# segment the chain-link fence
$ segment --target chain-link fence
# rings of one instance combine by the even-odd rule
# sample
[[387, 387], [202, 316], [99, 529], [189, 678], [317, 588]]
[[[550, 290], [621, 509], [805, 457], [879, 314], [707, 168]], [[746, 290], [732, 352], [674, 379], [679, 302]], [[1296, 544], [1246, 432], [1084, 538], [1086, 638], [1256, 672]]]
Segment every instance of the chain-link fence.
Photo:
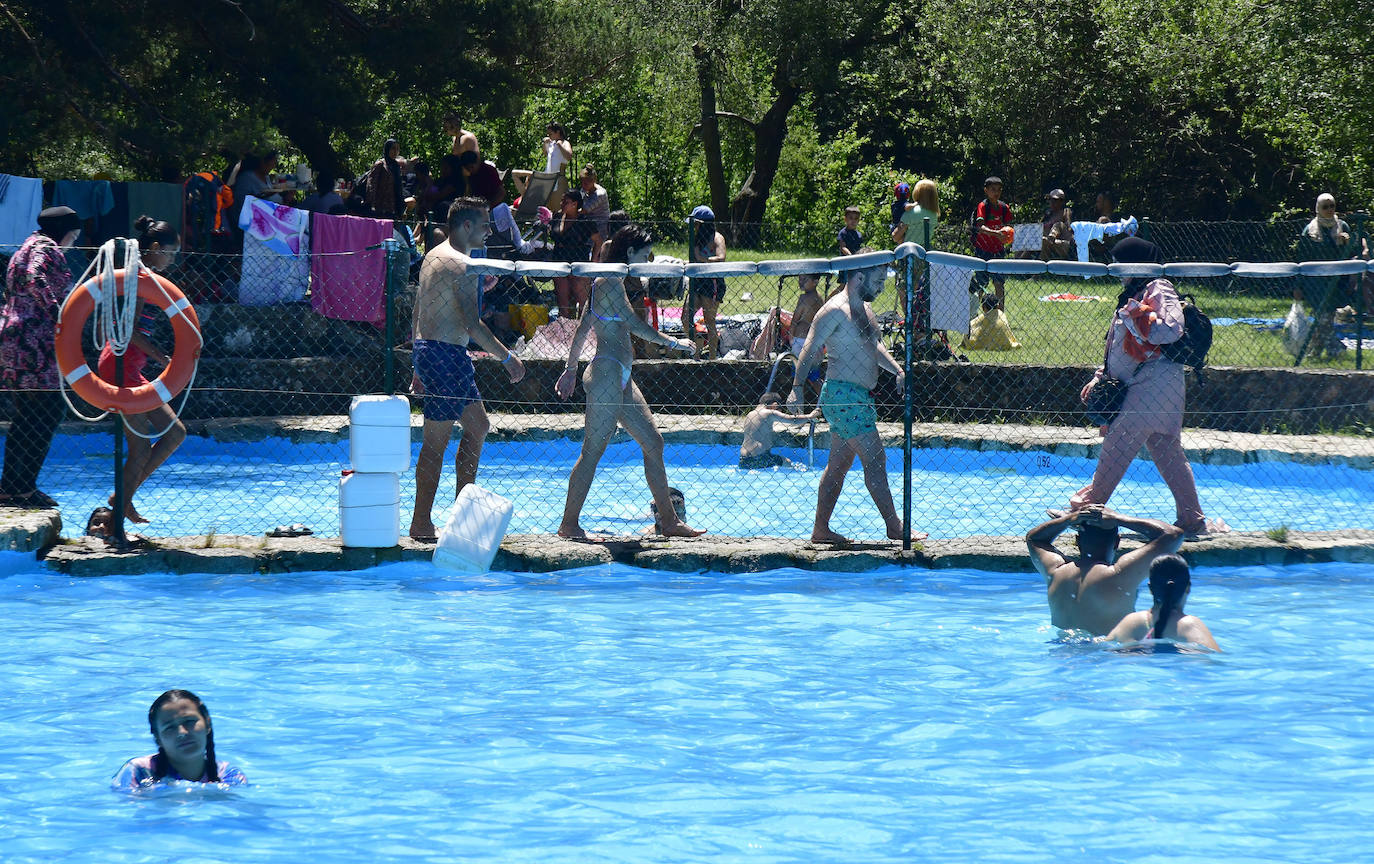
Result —
[[[1171, 226], [1148, 226], [1171, 260], [1164, 275], [1213, 320], [1214, 342], [1201, 375], [1128, 346], [1118, 322], [1109, 372], [1129, 383], [1130, 436], [1102, 439], [1079, 394], [1100, 365], [1122, 285], [1120, 274], [1099, 263], [1012, 258], [988, 263], [960, 256], [900, 257], [889, 264], [873, 309], [876, 338], [899, 365], [912, 353], [913, 368], [905, 393], [885, 370], [872, 391], [877, 432], [897, 513], [909, 506], [913, 530], [977, 545], [979, 537], [1022, 534], [1048, 509], [1113, 489], [1113, 507], [1170, 521], [1217, 515], [1241, 530], [1368, 528], [1374, 497], [1374, 430], [1366, 362], [1370, 275], [1361, 260], [1299, 266], [1237, 246], [1246, 265], [1172, 247]], [[474, 344], [471, 379], [491, 419], [476, 482], [514, 501], [513, 533], [552, 533], [565, 522], [569, 485], [589, 423], [605, 424], [607, 400], [641, 392], [644, 407], [626, 397], [579, 514], [582, 529], [625, 536], [653, 529], [650, 488], [660, 440], [667, 484], [684, 492], [687, 523], [719, 535], [810, 537], [836, 417], [865, 412], [860, 400], [832, 396], [822, 419], [755, 412], [767, 391], [787, 402], [809, 319], [843, 287], [830, 247], [781, 253], [728, 244], [724, 262], [685, 264], [690, 229], [686, 222], [654, 225], [656, 261], [622, 282], [596, 265], [551, 261], [545, 249], [516, 264], [496, 261], [473, 273], [475, 313], [522, 363], [518, 382], [494, 345]], [[452, 278], [429, 299], [432, 334], [411, 318], [421, 300], [424, 239], [417, 248], [375, 232], [313, 247], [355, 251], [290, 253], [267, 243], [236, 254], [185, 252], [164, 272], [194, 303], [205, 345], [181, 419], [190, 434], [169, 456], [132, 435], [122, 445], [141, 468], [126, 476], [146, 535], [259, 534], [278, 526], [305, 525], [321, 536], [339, 535], [339, 473], [349, 467], [348, 407], [355, 394], [409, 391], [419, 349], [411, 337], [447, 343], [461, 289]], [[63, 424], [48, 452], [36, 485], [59, 502], [71, 533], [113, 492], [114, 421]], [[859, 539], [880, 539], [887, 530], [855, 465], [830, 521], [834, 530]], [[442, 527], [464, 458], [457, 429], [438, 458], [439, 476], [430, 519]], [[414, 457], [421, 458], [424, 405], [445, 425], [467, 405], [464, 395], [413, 396]], [[836, 357], [815, 353], [817, 373], [790, 408], [803, 415], [814, 410]], [[402, 531], [430, 532], [423, 514], [415, 523], [416, 471], [401, 476]], [[564, 400], [556, 390], [579, 332], [584, 336], [574, 391]], [[432, 375], [459, 382], [467, 374], [456, 354], [431, 361]], [[940, 227], [930, 247], [967, 250], [963, 228]], [[152, 317], [147, 340], [172, 354], [169, 318]], [[6, 456], [27, 408], [12, 398]], [[82, 345], [92, 371], [102, 364], [88, 326]], [[626, 307], [600, 305], [595, 292], [619, 292], [623, 283]], [[1324, 316], [1293, 312], [1295, 290]], [[1185, 451], [1200, 504], [1187, 500]], [[692, 340], [699, 357], [687, 360], [672, 342]], [[908, 413], [914, 442], [908, 463], [903, 447]], [[1136, 454], [1144, 446], [1170, 480]], [[600, 408], [587, 418], [588, 383]]]

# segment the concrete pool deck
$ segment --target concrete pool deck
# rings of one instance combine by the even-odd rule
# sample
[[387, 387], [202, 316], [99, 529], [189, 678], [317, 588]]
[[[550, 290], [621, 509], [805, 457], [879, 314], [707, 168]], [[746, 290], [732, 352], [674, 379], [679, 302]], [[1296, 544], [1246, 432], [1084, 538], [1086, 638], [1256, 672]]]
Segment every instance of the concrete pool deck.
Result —
[[[542, 534], [507, 536], [492, 569], [536, 573], [615, 563], [679, 572], [748, 572], [780, 568], [850, 572], [894, 565], [942, 569], [953, 567], [1012, 572], [1032, 570], [1021, 537], [967, 537], [931, 540], [904, 554], [897, 543], [859, 542], [840, 549], [796, 539], [713, 537], [674, 539], [625, 537], [597, 543], [575, 542]], [[399, 546], [380, 550], [343, 547], [337, 537], [272, 538], [220, 535], [156, 538], [138, 552], [117, 553], [93, 538], [65, 536], [58, 511], [23, 511], [0, 507], [0, 549], [36, 553], [52, 570], [77, 577], [152, 572], [283, 573], [322, 570], [354, 570], [397, 561], [428, 560], [434, 547], [404, 539]], [[1235, 465], [1260, 462], [1338, 465], [1374, 471], [1374, 439], [1343, 435], [1274, 435], [1186, 429], [1182, 439], [1191, 461], [1201, 464]], [[1374, 529], [1289, 533], [1276, 539], [1264, 532], [1241, 532], [1185, 544], [1184, 553], [1195, 565], [1225, 566], [1336, 561], [1374, 561]], [[1068, 457], [1096, 458], [1101, 440], [1093, 428], [984, 424], [922, 423], [913, 428], [914, 447], [1045, 453]], [[281, 437], [295, 443], [339, 443], [348, 440], [347, 416], [221, 419], [188, 423], [190, 433], [223, 442], [249, 442]], [[581, 437], [583, 418], [580, 413], [559, 414], [493, 414], [490, 441], [542, 441]], [[657, 417], [667, 443], [738, 446], [742, 437], [742, 417], [661, 414]], [[888, 447], [901, 447], [901, 425], [883, 423], [879, 429]], [[779, 439], [790, 446], [805, 446], [806, 437], [779, 430]], [[824, 427], [816, 435], [817, 450], [829, 447]], [[412, 432], [418, 441], [421, 418], [414, 416]], [[100, 431], [83, 424], [62, 431]]]

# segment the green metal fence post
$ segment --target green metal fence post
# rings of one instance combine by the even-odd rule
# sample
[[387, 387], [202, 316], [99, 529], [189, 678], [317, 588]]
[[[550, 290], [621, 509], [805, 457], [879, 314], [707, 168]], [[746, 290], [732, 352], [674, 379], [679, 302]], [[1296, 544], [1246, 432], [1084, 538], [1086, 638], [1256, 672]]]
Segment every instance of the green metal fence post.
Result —
[[395, 315], [394, 307], [397, 296], [401, 294], [408, 276], [408, 255], [402, 250], [400, 242], [393, 237], [381, 242], [387, 257], [387, 276], [385, 282], [384, 321], [384, 354], [383, 358], [384, 378], [384, 390], [387, 395], [394, 395], [396, 390], [395, 377], [395, 364], [394, 339]]
[[904, 406], [903, 423], [904, 427], [903, 450], [903, 551], [910, 551], [912, 546], [911, 514], [912, 510], [912, 432], [913, 414], [912, 381], [914, 324], [913, 317], [913, 307], [915, 276], [915, 256], [906, 259], [904, 268], [905, 284], [904, 338], [905, 345], [904, 372]]
[[[1362, 370], [1362, 350], [1364, 330], [1364, 319], [1367, 311], [1364, 304], [1364, 280], [1369, 277], [1367, 273], [1356, 277], [1355, 288], [1356, 332], [1355, 365], [1356, 370]], [[1370, 217], [1368, 213], [1353, 213], [1348, 216], [1354, 230], [1353, 243], [1356, 250], [1362, 250], [1365, 236], [1365, 226]]]

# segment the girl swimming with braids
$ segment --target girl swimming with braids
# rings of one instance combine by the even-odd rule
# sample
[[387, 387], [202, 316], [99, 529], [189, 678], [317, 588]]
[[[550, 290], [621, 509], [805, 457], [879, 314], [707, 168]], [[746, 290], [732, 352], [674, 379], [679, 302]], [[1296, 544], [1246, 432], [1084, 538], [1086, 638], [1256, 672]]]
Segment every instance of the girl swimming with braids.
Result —
[[125, 763], [112, 780], [112, 787], [118, 790], [135, 790], [177, 780], [228, 785], [240, 785], [248, 783], [243, 773], [226, 761], [216, 761], [214, 738], [209, 711], [199, 697], [188, 691], [175, 689], [164, 692], [152, 704], [148, 712], [149, 727], [158, 745], [157, 754], [131, 759]]
[[1149, 585], [1154, 602], [1151, 610], [1134, 612], [1124, 617], [1107, 636], [1107, 640], [1123, 643], [1155, 639], [1194, 644], [1216, 651], [1220, 650], [1209, 629], [1203, 621], [1184, 612], [1184, 605], [1191, 588], [1190, 566], [1178, 554], [1168, 554], [1153, 561], [1150, 568]]

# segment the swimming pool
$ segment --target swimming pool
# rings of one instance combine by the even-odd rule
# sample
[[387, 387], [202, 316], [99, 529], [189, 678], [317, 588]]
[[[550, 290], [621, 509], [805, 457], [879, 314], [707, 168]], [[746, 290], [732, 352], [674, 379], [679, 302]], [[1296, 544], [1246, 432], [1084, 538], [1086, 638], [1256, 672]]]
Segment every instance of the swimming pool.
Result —
[[[297, 445], [278, 438], [247, 444], [192, 437], [140, 492], [138, 506], [154, 523], [139, 530], [152, 535], [259, 534], [279, 524], [306, 523], [322, 536], [338, 536], [338, 478], [348, 459], [348, 442]], [[913, 524], [935, 538], [1021, 535], [1039, 520], [1045, 507], [1061, 507], [1091, 477], [1096, 461], [1037, 452], [950, 449], [914, 450]], [[777, 448], [802, 469], [738, 470], [738, 448], [719, 445], [670, 444], [666, 451], [669, 482], [686, 492], [689, 521], [696, 527], [727, 536], [810, 536], [818, 480], [828, 452], [816, 450], [814, 467], [808, 470], [806, 449]], [[1297, 531], [1368, 528], [1374, 507], [1374, 472], [1336, 465], [1267, 462], [1232, 465], [1193, 464], [1205, 511], [1241, 530], [1262, 531], [1286, 526]], [[514, 501], [513, 533], [551, 533], [556, 530], [580, 443], [561, 438], [551, 441], [487, 443], [477, 482]], [[603, 459], [584, 512], [583, 528], [619, 534], [636, 533], [651, 523], [639, 447], [628, 441], [611, 445]], [[79, 526], [112, 489], [107, 437], [71, 436], [55, 446], [42, 476], [43, 488], [60, 501], [68, 526]], [[1120, 511], [1174, 521], [1172, 499], [1151, 462], [1136, 460], [1110, 503]], [[832, 525], [860, 539], [880, 539], [883, 528], [856, 468], [849, 476]], [[452, 494], [454, 444], [450, 446], [435, 512], [435, 523], [442, 526]], [[888, 450], [890, 485], [901, 509], [902, 456], [896, 448]], [[401, 476], [402, 526], [408, 525], [414, 499], [414, 472]]]
[[[551, 574], [468, 576], [405, 563], [361, 573], [247, 577], [161, 575], [80, 580], [26, 572], [0, 579], [0, 650], [6, 657], [0, 736], [0, 845], [7, 863], [61, 860], [150, 861], [499, 861], [503, 862], [1014, 861], [1353, 862], [1374, 854], [1374, 725], [1369, 705], [1371, 565], [1197, 570], [1189, 609], [1206, 618], [1226, 654], [1129, 656], [1053, 641], [1040, 581], [1035, 575], [887, 570], [862, 575], [783, 571], [748, 575], [666, 574], [616, 567]], [[213, 713], [219, 752], [243, 767], [253, 785], [232, 791], [188, 789], [130, 799], [105, 787], [122, 760], [152, 751], [145, 710], [157, 693], [175, 685], [199, 692]]]

